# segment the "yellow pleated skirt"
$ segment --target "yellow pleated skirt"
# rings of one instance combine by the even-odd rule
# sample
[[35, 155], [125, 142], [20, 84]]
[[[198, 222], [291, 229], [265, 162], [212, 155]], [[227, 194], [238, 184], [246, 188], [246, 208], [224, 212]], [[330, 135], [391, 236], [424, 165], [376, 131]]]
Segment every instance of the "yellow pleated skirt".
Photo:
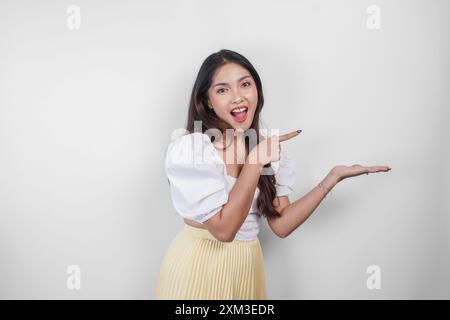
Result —
[[185, 224], [183, 228], [172, 241], [163, 259], [157, 281], [155, 297], [159, 300], [177, 300], [181, 299], [190, 300], [203, 299], [207, 300], [218, 299], [234, 299], [244, 300], [267, 299], [266, 292], [263, 258], [262, 250], [258, 239], [246, 241], [235, 240], [231, 242], [222, 242], [218, 240], [206, 229], [196, 228]]

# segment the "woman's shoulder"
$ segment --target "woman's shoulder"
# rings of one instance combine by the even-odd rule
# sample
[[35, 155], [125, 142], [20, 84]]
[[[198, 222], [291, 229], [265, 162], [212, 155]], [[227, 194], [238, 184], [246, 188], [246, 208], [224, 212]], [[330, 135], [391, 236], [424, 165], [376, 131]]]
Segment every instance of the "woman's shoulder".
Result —
[[180, 146], [181, 145], [187, 147], [193, 146], [193, 143], [198, 142], [211, 142], [208, 135], [204, 133], [200, 132], [195, 132], [191, 133], [187, 133], [173, 137], [170, 142], [169, 145], [176, 145]]
[[173, 139], [169, 144], [166, 155], [166, 160], [178, 163], [194, 163], [198, 164], [207, 163], [211, 163], [220, 164], [221, 162], [216, 150], [208, 135], [201, 132], [194, 132], [179, 136]]
[[206, 134], [198, 133], [190, 133], [176, 138], [171, 141], [168, 148], [165, 164], [166, 173], [175, 210], [183, 217], [202, 223], [210, 218], [215, 214], [220, 211], [221, 207], [228, 201], [228, 195], [227, 182], [224, 176], [224, 165], [216, 164], [215, 151], [214, 147]]

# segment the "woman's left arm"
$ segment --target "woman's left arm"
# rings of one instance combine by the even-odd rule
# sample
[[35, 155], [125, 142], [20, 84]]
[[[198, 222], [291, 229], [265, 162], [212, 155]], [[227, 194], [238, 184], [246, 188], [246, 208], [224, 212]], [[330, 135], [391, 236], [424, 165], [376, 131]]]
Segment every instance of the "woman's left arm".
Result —
[[314, 211], [319, 205], [331, 189], [339, 182], [347, 178], [369, 173], [384, 172], [391, 170], [389, 166], [376, 166], [366, 167], [356, 164], [351, 166], [337, 166], [332, 169], [323, 180], [308, 193], [291, 204], [287, 196], [277, 197], [274, 201], [274, 208], [280, 213], [279, 217], [267, 219], [270, 227], [275, 234], [282, 238], [286, 237], [302, 224]]

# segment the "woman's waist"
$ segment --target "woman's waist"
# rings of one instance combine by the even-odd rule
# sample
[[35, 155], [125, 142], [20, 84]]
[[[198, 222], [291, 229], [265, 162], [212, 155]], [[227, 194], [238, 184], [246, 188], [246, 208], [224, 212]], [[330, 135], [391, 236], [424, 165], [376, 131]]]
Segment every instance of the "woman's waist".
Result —
[[[214, 237], [209, 230], [204, 227], [196, 227], [189, 224], [185, 223], [182, 231], [192, 236], [205, 239], [209, 239], [221, 242], [223, 242]], [[259, 232], [259, 228], [254, 227], [247, 230], [246, 226], [243, 226], [237, 233], [233, 241], [244, 242], [252, 242], [259, 241], [257, 236]], [[222, 243], [228, 243], [227, 241]]]

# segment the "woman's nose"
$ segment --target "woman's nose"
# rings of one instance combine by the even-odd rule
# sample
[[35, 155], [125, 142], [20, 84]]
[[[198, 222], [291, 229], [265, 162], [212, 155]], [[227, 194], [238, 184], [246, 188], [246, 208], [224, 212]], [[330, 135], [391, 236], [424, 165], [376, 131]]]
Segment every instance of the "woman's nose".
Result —
[[233, 103], [238, 104], [243, 101], [243, 99], [241, 95], [239, 94], [237, 94], [234, 99], [233, 102]]

